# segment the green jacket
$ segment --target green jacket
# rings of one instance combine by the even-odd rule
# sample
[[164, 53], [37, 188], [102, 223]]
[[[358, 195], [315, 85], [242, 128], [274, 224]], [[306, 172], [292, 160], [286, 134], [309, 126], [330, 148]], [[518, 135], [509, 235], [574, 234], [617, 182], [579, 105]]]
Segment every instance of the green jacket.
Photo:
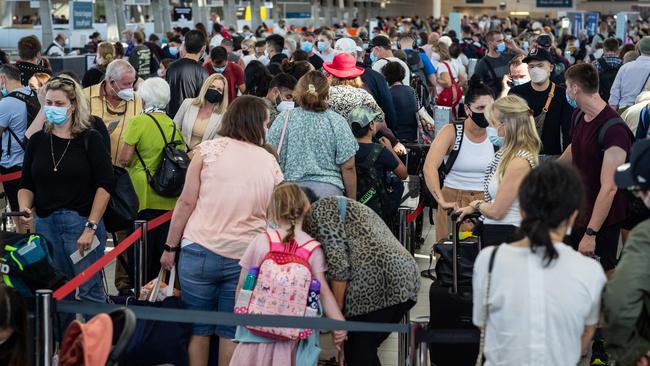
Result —
[[636, 365], [641, 356], [650, 350], [650, 220], [646, 220], [634, 228], [627, 240], [619, 263], [612, 279], [606, 286], [603, 299], [604, 303], [604, 319], [603, 334], [607, 348], [618, 366]]

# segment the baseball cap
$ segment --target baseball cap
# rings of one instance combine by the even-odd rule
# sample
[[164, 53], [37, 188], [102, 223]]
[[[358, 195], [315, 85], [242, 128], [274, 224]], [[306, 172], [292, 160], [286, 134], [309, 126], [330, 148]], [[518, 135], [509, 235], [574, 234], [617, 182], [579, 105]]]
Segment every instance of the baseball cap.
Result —
[[389, 38], [384, 35], [376, 35], [378, 36], [374, 37], [370, 43], [368, 48], [371, 49], [375, 47], [390, 48], [391, 46], [391, 42]]
[[453, 42], [451, 38], [448, 36], [444, 36], [440, 37], [438, 42], [441, 43], [445, 44], [448, 47], [450, 47]]
[[642, 53], [647, 54], [649, 54], [650, 52], [650, 36], [644, 36], [639, 42], [639, 49]]
[[617, 186], [622, 189], [627, 189], [633, 187], [638, 187], [644, 189], [650, 189], [650, 140], [647, 139], [636, 142], [631, 149], [630, 162], [619, 166], [615, 174], [615, 181]]
[[536, 38], [537, 43], [540, 47], [547, 48], [551, 47], [552, 43], [552, 40], [550, 36], [546, 34], [543, 34]]
[[537, 47], [538, 48], [534, 48], [529, 52], [528, 56], [523, 59], [524, 64], [525, 63], [529, 63], [531, 61], [547, 61], [552, 64], [553, 64], [553, 59], [551, 55], [546, 49]]
[[359, 124], [361, 127], [365, 127], [375, 119], [379, 114], [379, 113], [373, 111], [368, 107], [364, 106], [360, 106], [353, 109], [348, 116], [348, 122], [350, 126], [355, 123]]
[[349, 38], [341, 38], [335, 42], [335, 50], [344, 52], [346, 53], [350, 53], [350, 54], [362, 51], [362, 50], [356, 43], [353, 39]]

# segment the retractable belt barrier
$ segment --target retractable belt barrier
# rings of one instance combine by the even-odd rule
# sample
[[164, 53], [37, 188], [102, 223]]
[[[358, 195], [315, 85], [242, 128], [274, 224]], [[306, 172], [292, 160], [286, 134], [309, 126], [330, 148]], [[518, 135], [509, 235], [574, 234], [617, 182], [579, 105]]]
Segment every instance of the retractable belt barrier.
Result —
[[22, 176], [22, 171], [18, 171], [16, 172], [10, 173], [8, 174], [0, 175], [0, 183], [16, 180], [20, 179]]
[[[406, 324], [386, 323], [374, 323], [334, 320], [330, 318], [263, 315], [239, 314], [224, 312], [203, 311], [180, 309], [157, 308], [141, 306], [130, 305], [126, 306], [133, 311], [138, 319], [186, 323], [195, 323], [231, 326], [266, 326], [286, 328], [303, 328], [325, 330], [343, 330], [357, 332], [391, 332], [406, 333], [410, 331], [410, 326]], [[57, 301], [56, 306], [57, 312], [90, 314], [107, 313], [125, 307], [123, 305], [68, 301]]]
[[[142, 236], [142, 228], [136, 230], [120, 243], [114, 247], [114, 249], [106, 254], [64, 285], [55, 291], [53, 295], [58, 301], [63, 299], [87, 281], [93, 276], [136, 242]], [[172, 211], [170, 211], [148, 222], [148, 230], [152, 230], [171, 219], [172, 215]]]

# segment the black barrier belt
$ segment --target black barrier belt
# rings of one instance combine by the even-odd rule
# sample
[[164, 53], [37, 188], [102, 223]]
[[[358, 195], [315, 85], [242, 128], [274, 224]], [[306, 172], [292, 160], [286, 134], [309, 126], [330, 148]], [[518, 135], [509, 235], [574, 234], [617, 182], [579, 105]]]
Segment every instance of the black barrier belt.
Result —
[[478, 343], [480, 339], [480, 333], [478, 330], [464, 329], [419, 329], [415, 334], [416, 343], [441, 344], [471, 344]]
[[[343, 330], [356, 332], [407, 333], [411, 330], [409, 324], [379, 323], [372, 323], [352, 321], [340, 321], [327, 318], [260, 315], [238, 314], [231, 313], [161, 308], [129, 305], [128, 308], [132, 310], [138, 319], [186, 323], [198, 323], [214, 325], [240, 326], [268, 326], [284, 328], [294, 328], [328, 330]], [[94, 315], [100, 313], [106, 313], [126, 307], [122, 305], [65, 301], [57, 301], [55, 310], [65, 313], [78, 313]]]

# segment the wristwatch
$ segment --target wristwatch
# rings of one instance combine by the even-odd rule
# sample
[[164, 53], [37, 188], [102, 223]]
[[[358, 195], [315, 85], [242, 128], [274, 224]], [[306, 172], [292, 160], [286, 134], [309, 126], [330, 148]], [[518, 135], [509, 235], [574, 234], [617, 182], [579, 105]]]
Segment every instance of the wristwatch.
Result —
[[89, 221], [87, 221], [84, 226], [86, 226], [84, 227], [90, 229], [94, 232], [96, 232], [98, 228], [98, 225]]
[[179, 246], [173, 246], [173, 247], [166, 244], [163, 247], [165, 252], [179, 252], [180, 249]]
[[592, 236], [594, 236], [598, 235], [598, 232], [590, 228], [587, 228], [585, 232], [585, 235]]

